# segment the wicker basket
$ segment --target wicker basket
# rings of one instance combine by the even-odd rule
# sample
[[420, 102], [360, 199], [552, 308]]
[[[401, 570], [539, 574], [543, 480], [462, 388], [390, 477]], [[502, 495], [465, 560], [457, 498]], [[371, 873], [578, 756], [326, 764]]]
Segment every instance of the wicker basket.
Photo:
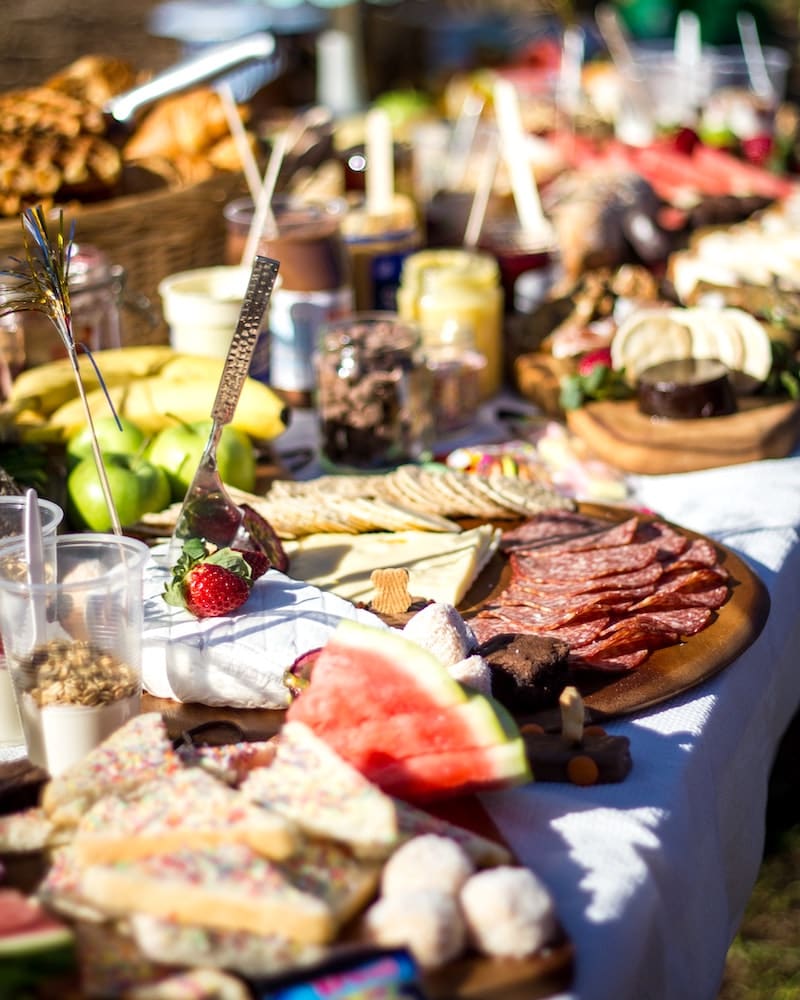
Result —
[[[65, 230], [75, 221], [75, 243], [93, 245], [106, 252], [111, 263], [125, 268], [125, 288], [130, 295], [148, 299], [154, 316], [151, 322], [143, 321], [126, 309], [122, 314], [121, 343], [167, 343], [168, 332], [162, 316], [157, 284], [170, 273], [224, 262], [225, 225], [222, 209], [227, 201], [247, 193], [241, 173], [222, 173], [195, 185], [120, 197], [103, 203], [81, 206], [73, 212], [64, 210]], [[0, 222], [0, 257], [22, 256], [22, 232], [19, 217]]]

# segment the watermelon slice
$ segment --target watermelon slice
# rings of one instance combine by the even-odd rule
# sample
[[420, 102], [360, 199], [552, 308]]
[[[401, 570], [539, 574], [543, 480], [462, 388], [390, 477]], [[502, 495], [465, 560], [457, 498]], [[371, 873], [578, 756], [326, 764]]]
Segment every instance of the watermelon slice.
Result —
[[38, 984], [61, 982], [76, 969], [76, 960], [73, 933], [65, 924], [51, 916], [40, 904], [14, 889], [0, 889], [0, 964], [3, 996], [24, 996]]
[[306, 723], [319, 734], [327, 723], [355, 725], [391, 714], [427, 711], [463, 703], [467, 700], [467, 693], [451, 676], [435, 656], [396, 631], [379, 629], [362, 623], [343, 620], [321, 651], [314, 665], [311, 685], [289, 707], [286, 718]]
[[371, 767], [421, 754], [486, 747], [505, 742], [515, 734], [507, 732], [493, 704], [487, 698], [472, 692], [465, 703], [444, 708], [408, 713], [399, 713], [371, 719], [353, 726], [347, 724], [346, 719], [320, 720], [317, 733], [349, 763], [365, 772]]
[[532, 777], [523, 740], [519, 738], [491, 746], [423, 754], [369, 766], [363, 773], [386, 793], [405, 801], [419, 803], [472, 793], [508, 787], [529, 782]]
[[453, 680], [443, 664], [430, 653], [398, 633], [347, 621], [340, 625], [317, 658], [310, 684], [290, 706], [286, 719], [303, 722], [343, 758], [383, 790], [409, 801], [423, 801], [531, 781], [525, 747], [513, 718], [497, 702], [477, 693], [469, 693]]

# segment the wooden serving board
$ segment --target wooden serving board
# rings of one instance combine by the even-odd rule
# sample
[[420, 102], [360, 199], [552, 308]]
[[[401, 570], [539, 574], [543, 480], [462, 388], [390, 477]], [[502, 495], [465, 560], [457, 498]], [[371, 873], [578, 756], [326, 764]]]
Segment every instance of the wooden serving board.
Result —
[[675, 420], [650, 417], [640, 412], [636, 400], [591, 402], [566, 414], [567, 427], [585, 442], [598, 457], [627, 472], [646, 474], [678, 473], [788, 456], [800, 436], [800, 402], [789, 400], [771, 402], [752, 397], [740, 399], [740, 410], [732, 415], [701, 419]]
[[[585, 703], [588, 721], [598, 723], [648, 709], [686, 692], [724, 669], [755, 641], [765, 625], [770, 609], [769, 593], [761, 580], [736, 553], [717, 542], [713, 542], [720, 563], [730, 574], [731, 595], [706, 628], [681, 643], [656, 650], [636, 669], [622, 673], [583, 670], [571, 672], [568, 682], [578, 688]], [[497, 597], [510, 581], [511, 572], [509, 562], [502, 553], [496, 553], [459, 608], [467, 620], [481, 609], [486, 602]], [[611, 521], [624, 520], [633, 514], [633, 510], [583, 502], [579, 507], [582, 512]], [[560, 725], [558, 708], [530, 715], [514, 713], [520, 721], [534, 719], [548, 728]], [[707, 537], [677, 525], [671, 525], [690, 539]]]

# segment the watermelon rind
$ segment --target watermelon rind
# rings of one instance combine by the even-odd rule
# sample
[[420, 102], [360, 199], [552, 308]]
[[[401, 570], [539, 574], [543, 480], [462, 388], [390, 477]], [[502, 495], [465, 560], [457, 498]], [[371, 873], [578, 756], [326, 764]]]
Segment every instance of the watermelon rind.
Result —
[[62, 946], [71, 950], [73, 945], [73, 933], [67, 928], [60, 925], [31, 930], [26, 929], [21, 931], [7, 934], [0, 937], [0, 956], [19, 957], [26, 957]]
[[365, 772], [367, 777], [389, 794], [413, 802], [424, 802], [459, 795], [507, 788], [528, 783], [533, 779], [524, 741], [518, 738], [488, 747], [438, 753], [422, 754], [396, 761], [376, 765]]

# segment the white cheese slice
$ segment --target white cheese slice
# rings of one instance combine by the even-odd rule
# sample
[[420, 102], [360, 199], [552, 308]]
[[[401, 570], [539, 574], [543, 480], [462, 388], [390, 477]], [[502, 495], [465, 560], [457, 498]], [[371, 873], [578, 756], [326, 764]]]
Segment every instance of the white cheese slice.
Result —
[[374, 532], [357, 535], [331, 533], [312, 535], [284, 544], [290, 559], [289, 574], [350, 601], [368, 603], [376, 595], [369, 576], [376, 569], [404, 567], [409, 571], [409, 593], [416, 598], [424, 598], [457, 606], [497, 548], [502, 531], [488, 523], [454, 534], [443, 534], [420, 531]]

